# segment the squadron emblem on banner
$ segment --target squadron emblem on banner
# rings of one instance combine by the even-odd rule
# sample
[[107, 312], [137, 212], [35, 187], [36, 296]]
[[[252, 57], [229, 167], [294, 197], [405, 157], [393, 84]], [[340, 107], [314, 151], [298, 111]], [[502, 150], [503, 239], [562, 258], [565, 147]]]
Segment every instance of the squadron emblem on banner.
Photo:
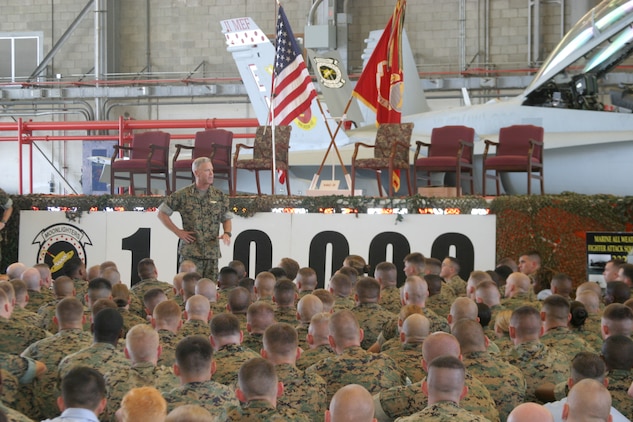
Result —
[[316, 57], [313, 59], [317, 66], [317, 73], [321, 78], [321, 83], [326, 87], [335, 89], [343, 86], [346, 82], [342, 75], [338, 60], [330, 58]]
[[37, 263], [45, 263], [50, 267], [53, 278], [62, 275], [61, 271], [65, 263], [70, 259], [74, 257], [79, 257], [85, 264], [86, 260], [86, 254], [85, 245], [92, 245], [91, 241], [85, 231], [75, 226], [64, 223], [58, 223], [50, 226], [40, 231], [33, 240], [31, 244], [38, 244], [39, 248], [37, 256]]

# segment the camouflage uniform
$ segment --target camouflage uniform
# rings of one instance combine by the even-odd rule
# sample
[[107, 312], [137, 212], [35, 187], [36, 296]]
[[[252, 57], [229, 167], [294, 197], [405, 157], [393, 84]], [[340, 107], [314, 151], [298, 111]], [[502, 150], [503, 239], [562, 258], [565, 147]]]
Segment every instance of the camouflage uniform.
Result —
[[121, 315], [123, 319], [123, 337], [125, 337], [130, 329], [136, 325], [143, 324], [148, 324], [147, 320], [142, 318], [134, 313], [130, 312], [128, 309], [119, 307], [117, 309]]
[[603, 340], [601, 336], [600, 331], [594, 332], [589, 330], [584, 327], [577, 328], [572, 328], [571, 331], [576, 334], [586, 342], [593, 350], [598, 351], [602, 350]]
[[388, 388], [404, 385], [406, 381], [406, 375], [391, 358], [383, 355], [370, 353], [357, 346], [346, 348], [343, 353], [323, 360], [308, 368], [306, 372], [314, 372], [321, 376], [327, 383], [327, 403], [331, 400], [332, 396], [342, 387], [348, 384], [360, 384], [373, 394]]
[[40, 307], [46, 304], [56, 300], [55, 294], [50, 290], [46, 288], [42, 288], [40, 291], [30, 290], [26, 290], [29, 296], [29, 300], [24, 308], [28, 311], [36, 313]]
[[40, 418], [42, 419], [55, 417], [59, 412], [56, 402], [57, 397], [59, 393], [59, 380], [56, 368], [64, 357], [90, 346], [92, 342], [92, 335], [80, 329], [66, 329], [59, 332], [53, 336], [39, 341], [30, 345], [21, 355], [43, 362], [47, 367], [47, 372], [35, 381], [34, 386], [34, 403], [40, 410]]
[[216, 362], [216, 372], [213, 377], [216, 382], [229, 386], [234, 385], [237, 381], [238, 372], [242, 364], [253, 358], [261, 357], [260, 354], [241, 345], [229, 344], [221, 347], [218, 351], [214, 352], [213, 358]]
[[538, 310], [541, 306], [540, 302], [532, 300], [534, 296], [532, 292], [527, 293], [516, 293], [513, 297], [502, 299], [501, 304], [504, 309], [512, 310], [513, 311], [517, 309], [522, 306], [532, 306]]
[[36, 373], [36, 365], [33, 359], [12, 354], [0, 353], [0, 373], [2, 377], [2, 401], [10, 407], [16, 409], [27, 409], [32, 406], [21, 391], [24, 384], [28, 384], [34, 381]]
[[247, 326], [246, 328], [247, 322], [247, 317], [246, 313], [240, 313], [238, 314], [232, 313], [238, 320], [240, 324], [240, 329], [242, 332], [243, 333], [247, 333]]
[[0, 352], [2, 352], [19, 355], [23, 351], [30, 345], [35, 342], [49, 336], [51, 334], [39, 328], [13, 318], [8, 319], [0, 318], [0, 337], [2, 340], [0, 343]]
[[[441, 294], [448, 298], [452, 298], [453, 301], [457, 296], [454, 290], [444, 281], [443, 281], [441, 285], [441, 287], [440, 294]], [[424, 278], [424, 276], [422, 275], [418, 275], [422, 278]]]
[[213, 415], [218, 417], [218, 420], [226, 420], [226, 414], [229, 408], [233, 406], [238, 406], [239, 404], [234, 392], [229, 388], [212, 380], [201, 382], [194, 382], [185, 384], [175, 388], [168, 392], [164, 392], [163, 395], [168, 405], [168, 412], [179, 406], [190, 404], [198, 405], [206, 409]]
[[304, 370], [313, 365], [327, 358], [334, 357], [335, 353], [329, 345], [321, 345], [313, 349], [305, 349], [296, 363], [296, 366], [300, 369]]
[[347, 309], [350, 310], [356, 306], [356, 304], [353, 298], [349, 296], [345, 297], [335, 296], [335, 301], [333, 307], [334, 312], [341, 310]]
[[6, 416], [8, 422], [34, 422], [33, 420], [13, 409], [4, 405], [1, 401], [0, 404], [0, 409]]
[[263, 333], [245, 333], [242, 342], [242, 346], [251, 350], [257, 353], [259, 353], [263, 347]]
[[441, 293], [431, 296], [426, 299], [425, 304], [426, 308], [433, 311], [439, 316], [446, 318], [450, 312], [451, 306], [454, 300], [454, 296], [450, 295], [440, 292]]
[[168, 299], [172, 299], [174, 297], [173, 286], [172, 284], [152, 278], [142, 280], [136, 284], [131, 287], [130, 291], [136, 295], [139, 299], [144, 297], [145, 293], [150, 290], [155, 288], [159, 288], [164, 292]]
[[213, 315], [215, 315], [227, 312], [226, 307], [226, 301], [223, 303], [217, 302], [210, 302], [210, 306], [212, 311], [213, 311]]
[[297, 422], [310, 421], [308, 418], [295, 412], [290, 414], [281, 412], [271, 405], [268, 401], [262, 400], [253, 400], [242, 405], [230, 408], [226, 420], [232, 422], [261, 422], [292, 421]]
[[309, 348], [309, 344], [307, 342], [307, 336], [309, 328], [309, 324], [301, 323], [294, 328], [297, 332], [298, 338], [298, 346], [304, 350], [306, 350]]
[[321, 377], [314, 373], [305, 372], [296, 368], [296, 366], [289, 364], [281, 364], [275, 366], [275, 368], [278, 378], [284, 385], [284, 391], [282, 396], [277, 399], [277, 409], [282, 412], [289, 413], [287, 412], [295, 411], [308, 417], [308, 419], [313, 421], [320, 420], [328, 406], [326, 399], [326, 383]]
[[[397, 337], [399, 336], [398, 325], [398, 316], [396, 316], [384, 325], [383, 330], [378, 337], [377, 341], [381, 346], [385, 344], [385, 342], [391, 339], [396, 339], [395, 345], [392, 342], [392, 347], [398, 346]], [[437, 315], [437, 314], [430, 309], [425, 307], [423, 310], [423, 314], [429, 319], [430, 325], [430, 332], [442, 331], [450, 334], [450, 327], [446, 319]]]
[[502, 356], [507, 361], [521, 370], [527, 382], [526, 401], [531, 402], [539, 402], [534, 394], [537, 387], [547, 382], [555, 384], [566, 381], [569, 373], [569, 362], [564, 354], [555, 350], [549, 348], [537, 340], [523, 343], [515, 346], [514, 349]]
[[445, 283], [452, 289], [456, 296], [462, 296], [462, 297], [466, 296], [466, 292], [467, 282], [462, 279], [458, 274], [445, 281], [447, 282]]
[[160, 391], [170, 391], [178, 387], [180, 383], [177, 377], [172, 373], [171, 369], [163, 366], [156, 366], [150, 362], [141, 362], [133, 365], [127, 369], [108, 372], [104, 375], [107, 389], [107, 407], [100, 419], [108, 421], [116, 421], [114, 414], [119, 407], [124, 395], [133, 388], [149, 386], [153, 387]]
[[43, 305], [38, 309], [37, 313], [40, 317], [40, 328], [53, 333], [53, 325], [56, 333], [58, 330], [57, 325], [53, 323], [53, 318], [55, 315], [56, 307], [60, 300], [54, 300]]
[[187, 320], [182, 326], [178, 333], [181, 338], [183, 338], [194, 335], [199, 335], [209, 338], [211, 333], [210, 330], [210, 323], [200, 320]]
[[41, 316], [34, 312], [29, 311], [25, 308], [21, 308], [20, 306], [16, 306], [13, 311], [11, 315], [11, 319], [14, 319], [35, 327], [40, 327], [42, 319]]
[[612, 397], [612, 406], [622, 413], [624, 415], [630, 418], [633, 414], [633, 399], [627, 395], [627, 391], [633, 379], [633, 371], [619, 369], [621, 370], [610, 370], [607, 375], [608, 383], [607, 387]]
[[86, 366], [95, 369], [103, 374], [114, 371], [125, 371], [130, 365], [129, 360], [113, 345], [109, 343], [93, 343], [92, 345], [77, 352], [67, 356], [59, 363], [58, 368], [59, 379], [62, 379], [74, 366]]
[[180, 335], [164, 329], [157, 330], [159, 337], [159, 342], [162, 348], [162, 352], [161, 353], [158, 360], [158, 364], [163, 366], [172, 367], [175, 362], [175, 353], [176, 347], [178, 343], [182, 338]]
[[383, 328], [387, 323], [396, 319], [396, 322], [398, 317], [392, 313], [386, 310], [376, 303], [363, 303], [351, 309], [364, 332], [364, 336], [361, 345], [362, 348], [366, 350], [376, 342], [379, 335], [383, 330]]
[[451, 422], [458, 421], [481, 422], [490, 422], [490, 420], [461, 408], [457, 403], [450, 401], [441, 401], [428, 406], [421, 411], [407, 417], [398, 418], [397, 421], [406, 422], [414, 422], [418, 421], [423, 422]]
[[159, 207], [160, 211], [170, 216], [174, 211], [178, 211], [182, 218], [182, 230], [194, 232], [195, 241], [191, 243], [179, 242], [179, 254], [181, 260], [188, 259], [203, 265], [197, 267], [203, 276], [212, 280], [217, 280], [218, 265], [217, 261], [221, 257], [218, 238], [220, 226], [224, 222], [234, 217], [230, 210], [229, 199], [222, 191], [212, 186], [205, 192], [200, 192], [193, 184], [171, 194]]
[[283, 307], [276, 306], [274, 310], [275, 321], [279, 323], [287, 323], [294, 326], [297, 322], [297, 311], [295, 307]]
[[509, 334], [505, 334], [501, 337], [489, 337], [490, 339], [494, 339], [495, 343], [498, 347], [502, 356], [506, 355], [514, 349], [514, 345], [513, 341], [509, 336]]
[[577, 353], [584, 351], [594, 353], [595, 351], [590, 345], [574, 332], [565, 327], [556, 327], [548, 330], [540, 339], [541, 342], [550, 348], [561, 352], [567, 356], [569, 363], [575, 357]]
[[501, 421], [505, 421], [509, 413], [517, 406], [525, 401], [526, 385], [525, 379], [520, 369], [487, 352], [471, 352], [463, 355], [463, 362], [470, 374], [480, 380], [488, 390], [498, 409]]
[[82, 279], [73, 279], [75, 293], [75, 297], [78, 299], [85, 305], [85, 296], [87, 293], [88, 286], [88, 282]]
[[393, 359], [402, 370], [404, 370], [408, 378], [413, 382], [421, 381], [426, 375], [426, 373], [421, 363], [423, 358], [422, 353], [422, 343], [412, 344], [414, 343], [401, 343], [399, 347], [390, 348], [381, 353]]
[[598, 313], [592, 314], [590, 313], [585, 321], [584, 325], [584, 329], [600, 336], [601, 334], [602, 317], [602, 313]]
[[[374, 397], [374, 401], [376, 409], [376, 416], [380, 420], [388, 419], [391, 420], [404, 416], [411, 415], [417, 412], [424, 410], [428, 403], [428, 398], [422, 391], [422, 382], [418, 382], [410, 385], [386, 389], [382, 391]], [[488, 419], [493, 422], [499, 422], [499, 414], [494, 403], [488, 391], [482, 383], [467, 371], [465, 378], [465, 386], [468, 387], [468, 394], [461, 400], [460, 405], [463, 409]]]
[[145, 320], [147, 315], [145, 309], [145, 307], [142, 301], [142, 298], [139, 298], [134, 292], [130, 291], [130, 299], [129, 308], [130, 312], [136, 315]]
[[380, 301], [379, 303], [381, 307], [394, 314], [399, 314], [401, 307], [401, 302], [400, 291], [398, 287], [393, 286], [382, 289], [380, 293]]

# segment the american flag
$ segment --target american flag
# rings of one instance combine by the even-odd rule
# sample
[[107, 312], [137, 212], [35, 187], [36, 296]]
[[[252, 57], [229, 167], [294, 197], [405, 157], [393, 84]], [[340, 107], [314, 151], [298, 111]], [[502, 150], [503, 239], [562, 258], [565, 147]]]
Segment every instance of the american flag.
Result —
[[282, 6], [279, 6], [277, 23], [276, 52], [274, 71], [274, 92], [273, 107], [274, 117], [273, 124], [278, 125], [288, 125], [297, 117], [310, 108], [312, 99], [317, 95], [305, 63]]

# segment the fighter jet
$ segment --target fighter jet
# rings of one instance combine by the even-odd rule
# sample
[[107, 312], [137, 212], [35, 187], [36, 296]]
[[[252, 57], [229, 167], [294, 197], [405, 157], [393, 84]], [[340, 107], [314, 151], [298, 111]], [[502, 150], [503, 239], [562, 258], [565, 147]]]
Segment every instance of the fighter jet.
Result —
[[[608, 93], [609, 100], [605, 102], [606, 92], [604, 87], [614, 77], [616, 68], [633, 54], [633, 0], [604, 0], [577, 22], [547, 58], [529, 86], [519, 96], [506, 100], [497, 100], [484, 104], [404, 115], [401, 121], [414, 123], [412, 141], [420, 140], [428, 142], [433, 128], [449, 125], [466, 125], [474, 128], [477, 136], [475, 147], [475, 191], [481, 192], [481, 158], [484, 148], [484, 139], [497, 140], [500, 128], [518, 124], [533, 124], [545, 128], [544, 155], [545, 193], [555, 194], [567, 191], [589, 194], [607, 193], [618, 195], [628, 195], [633, 174], [630, 161], [633, 156], [633, 75], [617, 88]], [[314, 174], [324, 156], [323, 138], [307, 139], [301, 148], [291, 149], [290, 161], [292, 181], [300, 186], [295, 192], [308, 189], [310, 174]], [[365, 122], [366, 126], [346, 132], [346, 138], [337, 141], [343, 161], [349, 166], [354, 142], [372, 143], [375, 138], [375, 127], [372, 122]], [[503, 174], [502, 179], [503, 191], [510, 194], [525, 193], [527, 186], [525, 174]], [[371, 195], [377, 193], [375, 178], [371, 175], [365, 182], [356, 180], [363, 194]], [[340, 170], [334, 169], [333, 163], [332, 178], [341, 177]], [[489, 181], [486, 192], [493, 192], [493, 182]], [[260, 95], [245, 82], [249, 93]], [[268, 61], [273, 63], [273, 50]], [[239, 69], [244, 68], [236, 58]], [[420, 85], [418, 95], [424, 93]], [[407, 190], [401, 188], [400, 195]]]

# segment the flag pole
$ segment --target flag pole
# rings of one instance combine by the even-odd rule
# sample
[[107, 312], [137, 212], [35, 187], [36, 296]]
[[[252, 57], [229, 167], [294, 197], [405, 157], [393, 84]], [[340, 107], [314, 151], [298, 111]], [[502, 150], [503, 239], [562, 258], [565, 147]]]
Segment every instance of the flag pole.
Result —
[[[275, 173], [276, 175], [276, 159], [275, 128], [274, 109], [275, 87], [276, 78], [275, 77], [275, 71], [273, 71], [271, 83], [272, 84], [271, 91], [270, 111], [269, 115], [271, 119], [270, 123], [271, 133], [271, 147], [272, 157], [271, 180], [271, 194], [274, 198], [275, 195], [276, 187]], [[277, 27], [279, 8], [280, 4], [279, 0], [276, 0], [275, 13], [276, 18], [275, 21], [275, 32], [277, 32]], [[275, 61], [277, 61], [277, 45], [276, 43], [275, 50]], [[277, 44], [277, 33], [275, 38]]]
[[346, 106], [343, 113], [342, 117], [337, 124], [336, 130], [333, 135], [332, 133], [322, 108], [321, 102], [317, 99], [320, 109], [324, 117], [327, 128], [331, 138], [330, 143], [326, 151], [320, 166], [318, 170], [313, 179], [310, 189], [316, 189], [316, 183], [323, 169], [326, 160], [333, 146], [336, 153], [339, 161], [341, 165], [344, 176], [349, 189], [351, 189], [351, 183], [349, 179], [348, 181], [349, 176], [340, 154], [340, 152], [335, 142], [335, 139], [339, 131], [345, 120], [345, 118], [351, 104], [353, 97], [350, 97]]

